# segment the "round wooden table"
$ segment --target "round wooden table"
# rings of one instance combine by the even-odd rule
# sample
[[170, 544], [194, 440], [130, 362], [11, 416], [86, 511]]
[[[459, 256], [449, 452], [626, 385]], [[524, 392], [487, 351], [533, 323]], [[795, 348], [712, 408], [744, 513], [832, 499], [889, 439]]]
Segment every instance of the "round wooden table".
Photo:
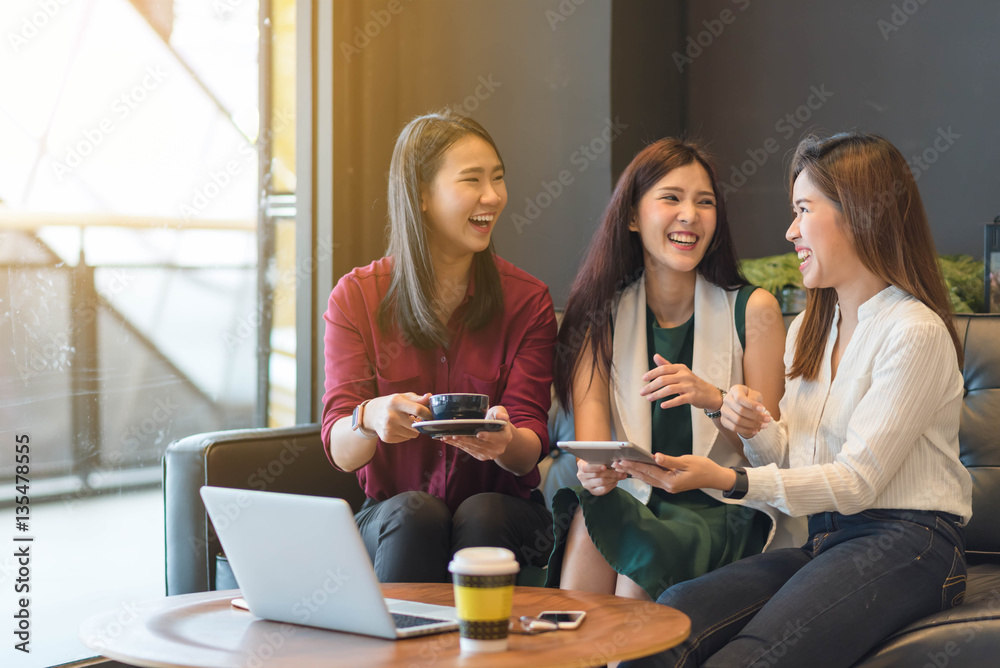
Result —
[[[683, 613], [665, 606], [605, 595], [530, 587], [515, 587], [513, 616], [535, 615], [544, 610], [585, 610], [588, 614], [579, 630], [557, 631], [532, 636], [511, 634], [509, 651], [493, 654], [460, 654], [458, 632], [394, 641], [263, 620], [231, 606], [231, 600], [240, 595], [239, 589], [169, 597], [96, 615], [83, 624], [79, 634], [88, 647], [111, 659], [149, 668], [258, 668], [269, 665], [292, 668], [349, 667], [420, 668], [425, 666], [500, 667], [563, 667], [600, 666], [612, 661], [641, 657], [675, 646], [688, 636], [691, 622]], [[451, 584], [387, 584], [382, 586], [386, 597], [454, 606]]]

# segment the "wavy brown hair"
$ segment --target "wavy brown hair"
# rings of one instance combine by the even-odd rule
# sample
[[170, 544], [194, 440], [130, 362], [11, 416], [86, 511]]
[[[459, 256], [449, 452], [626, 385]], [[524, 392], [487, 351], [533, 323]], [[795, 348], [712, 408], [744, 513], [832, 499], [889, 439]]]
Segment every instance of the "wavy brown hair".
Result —
[[[415, 118], [404, 127], [397, 138], [390, 165], [388, 190], [389, 238], [387, 254], [393, 258], [390, 286], [378, 309], [377, 322], [384, 333], [395, 322], [407, 340], [421, 349], [448, 345], [449, 337], [446, 325], [441, 322], [435, 309], [437, 282], [428, 244], [426, 223], [421, 210], [421, 187], [431, 184], [442, 164], [445, 154], [460, 139], [473, 134], [491, 145], [503, 167], [503, 160], [490, 134], [475, 120], [447, 109]], [[474, 255], [472, 269], [475, 290], [464, 316], [465, 325], [471, 330], [481, 329], [503, 311], [503, 298], [499, 274], [494, 257], [492, 237], [488, 248]]]
[[[963, 361], [962, 348], [953, 323], [951, 302], [938, 263], [935, 245], [915, 181], [905, 160], [898, 150], [885, 138], [871, 134], [841, 133], [825, 139], [808, 137], [799, 143], [793, 159], [790, 174], [790, 193], [798, 176], [805, 170], [820, 191], [835, 204], [842, 216], [847, 235], [864, 267], [880, 278], [917, 298], [940, 317], [950, 333], [961, 365]], [[838, 299], [834, 288], [808, 289], [804, 319], [797, 337], [794, 361], [788, 377], [814, 380], [818, 374]]]
[[636, 155], [620, 176], [583, 261], [573, 282], [557, 340], [554, 379], [556, 395], [563, 406], [571, 406], [572, 380], [585, 344], [591, 342], [592, 370], [610, 378], [612, 371], [612, 316], [619, 292], [643, 275], [644, 263], [643, 245], [639, 233], [628, 229], [642, 196], [672, 170], [697, 162], [703, 167], [711, 180], [716, 202], [716, 226], [712, 240], [697, 270], [707, 281], [731, 291], [748, 284], [740, 270], [727, 219], [725, 205], [713, 160], [697, 143], [673, 138], [664, 138], [649, 145]]

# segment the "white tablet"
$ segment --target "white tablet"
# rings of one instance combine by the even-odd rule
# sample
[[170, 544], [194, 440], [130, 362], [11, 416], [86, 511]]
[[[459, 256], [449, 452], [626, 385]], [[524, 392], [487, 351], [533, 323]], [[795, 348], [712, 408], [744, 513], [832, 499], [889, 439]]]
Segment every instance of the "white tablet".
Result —
[[636, 461], [654, 465], [658, 465], [652, 455], [642, 450], [630, 442], [624, 441], [561, 441], [557, 444], [560, 449], [592, 464], [601, 464], [609, 467], [614, 461], [625, 460]]

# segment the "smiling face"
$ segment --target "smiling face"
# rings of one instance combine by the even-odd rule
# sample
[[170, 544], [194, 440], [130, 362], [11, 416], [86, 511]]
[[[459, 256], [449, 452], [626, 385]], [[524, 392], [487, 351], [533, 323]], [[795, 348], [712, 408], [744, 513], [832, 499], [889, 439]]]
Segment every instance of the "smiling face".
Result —
[[490, 144], [476, 135], [468, 135], [456, 141], [445, 153], [438, 170], [432, 181], [421, 188], [421, 208], [427, 228], [428, 240], [433, 250], [458, 258], [488, 249], [493, 227], [507, 201], [503, 167], [498, 156]]
[[708, 172], [696, 161], [670, 171], [642, 196], [628, 229], [638, 232], [642, 240], [647, 267], [652, 263], [679, 272], [693, 271], [702, 260], [711, 244], [716, 228], [716, 198]]
[[803, 170], [794, 181], [792, 198], [794, 218], [786, 233], [786, 239], [793, 243], [799, 256], [804, 285], [808, 288], [834, 288], [840, 290], [862, 275], [870, 273], [863, 266], [848, 235], [846, 222], [837, 204], [827, 197], [814, 183], [808, 170]]

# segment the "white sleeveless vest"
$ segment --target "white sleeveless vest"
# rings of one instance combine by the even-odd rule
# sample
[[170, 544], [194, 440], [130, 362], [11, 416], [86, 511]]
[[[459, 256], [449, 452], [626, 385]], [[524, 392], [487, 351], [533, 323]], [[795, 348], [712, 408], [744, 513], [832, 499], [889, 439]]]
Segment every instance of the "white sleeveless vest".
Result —
[[[648, 351], [646, 343], [646, 312], [645, 277], [640, 277], [622, 291], [614, 315], [613, 368], [610, 390], [613, 439], [630, 441], [643, 450], [651, 453], [651, 404], [637, 393], [645, 384], [640, 377], [649, 370]], [[734, 314], [738, 291], [726, 291], [697, 275], [694, 310], [695, 315], [692, 372], [709, 383], [724, 390], [743, 382], [743, 349], [736, 330]], [[692, 454], [708, 457], [723, 467], [750, 465], [725, 439], [702, 410], [691, 406]], [[805, 518], [791, 518], [766, 504], [725, 498], [719, 490], [705, 489], [705, 493], [722, 502], [746, 505], [766, 513], [773, 523], [766, 547], [800, 547], [807, 538]], [[651, 486], [630, 477], [617, 485], [645, 504], [651, 498]]]

